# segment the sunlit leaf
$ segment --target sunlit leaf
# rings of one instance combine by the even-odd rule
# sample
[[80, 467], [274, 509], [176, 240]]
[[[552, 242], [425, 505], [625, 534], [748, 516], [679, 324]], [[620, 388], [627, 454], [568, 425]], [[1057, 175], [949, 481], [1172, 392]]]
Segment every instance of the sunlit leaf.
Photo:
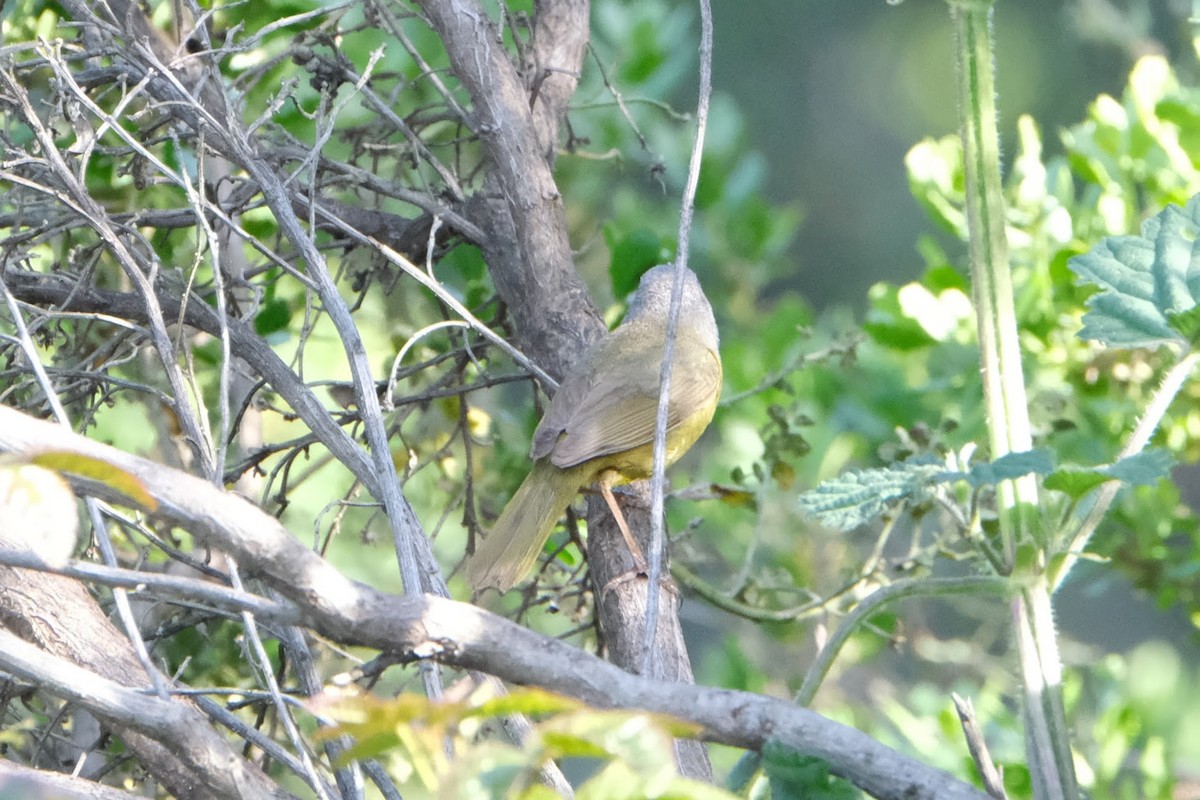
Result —
[[536, 715], [555, 714], [578, 710], [584, 707], [580, 701], [545, 690], [534, 688], [524, 688], [512, 691], [505, 695], [488, 700], [476, 707], [465, 712], [465, 716], [490, 718], [515, 714]]
[[79, 522], [74, 493], [57, 471], [34, 464], [24, 463], [8, 456], [0, 460], [0, 547], [30, 551], [51, 565], [62, 566], [73, 555], [77, 545]]
[[1194, 198], [1184, 207], [1169, 205], [1142, 225], [1141, 236], [1107, 237], [1089, 251], [1070, 260], [1070, 266], [1080, 279], [1100, 287], [1101, 291], [1089, 299], [1080, 337], [1118, 346], [1150, 346], [1171, 342], [1188, 344], [1195, 331], [1189, 312], [1196, 306], [1200, 288], [1200, 252], [1197, 248], [1197, 234], [1200, 229], [1200, 201]]
[[129, 499], [131, 503], [147, 511], [157, 510], [158, 503], [137, 477], [105, 461], [76, 453], [52, 451], [47, 451], [31, 456], [30, 462], [49, 469], [79, 476], [104, 484]]

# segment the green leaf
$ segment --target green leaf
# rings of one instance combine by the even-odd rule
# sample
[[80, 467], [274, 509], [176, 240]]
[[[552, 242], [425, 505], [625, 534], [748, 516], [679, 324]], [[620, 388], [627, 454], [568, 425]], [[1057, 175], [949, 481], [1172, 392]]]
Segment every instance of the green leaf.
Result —
[[1195, 333], [1193, 310], [1200, 294], [1200, 252], [1197, 248], [1197, 233], [1200, 228], [1200, 199], [1193, 197], [1184, 208], [1169, 205], [1142, 225], [1142, 235], [1107, 237], [1085, 254], [1072, 258], [1068, 264], [1082, 282], [1089, 282], [1101, 287], [1101, 291], [1089, 299], [1080, 337], [1111, 345], [1131, 347], [1152, 346], [1169, 342], [1189, 344]]
[[847, 472], [836, 478], [822, 483], [814, 489], [801, 494], [798, 501], [802, 511], [813, 516], [823, 525], [843, 530], [849, 530], [862, 525], [877, 517], [892, 503], [920, 495], [933, 485], [965, 480], [974, 488], [1031, 474], [1049, 474], [1053, 468], [1053, 455], [1045, 449], [1009, 454], [993, 462], [973, 465], [969, 473], [949, 470], [942, 464], [928, 457], [917, 458], [887, 467]]
[[1065, 467], [1048, 476], [1045, 482], [1046, 488], [1062, 492], [1075, 499], [1080, 498], [1101, 484], [1111, 480], [1118, 480], [1129, 485], [1140, 486], [1153, 485], [1168, 475], [1175, 459], [1167, 451], [1155, 449], [1145, 451], [1120, 460], [1113, 464], [1089, 468]]
[[1047, 475], [1054, 470], [1054, 457], [1052, 452], [1046, 449], [1037, 449], [1018, 453], [1010, 453], [989, 463], [981, 463], [972, 465], [967, 479], [972, 486], [993, 485], [1005, 480], [1011, 480], [1030, 474]]
[[869, 292], [870, 307], [862, 327], [870, 337], [881, 345], [901, 351], [910, 351], [928, 347], [936, 343], [935, 339], [923, 328], [919, 322], [905, 313], [899, 298], [900, 287], [882, 283], [872, 286]]
[[967, 227], [963, 207], [963, 187], [962, 150], [961, 139], [956, 135], [950, 135], [937, 140], [927, 138], [913, 147], [904, 158], [912, 195], [925, 209], [931, 220], [950, 233], [960, 237]]
[[1110, 479], [1094, 470], [1082, 470], [1074, 468], [1063, 468], [1048, 476], [1044, 482], [1044, 486], [1048, 489], [1061, 492], [1074, 499], [1078, 499]]
[[1200, 305], [1183, 312], [1172, 312], [1167, 315], [1168, 321], [1172, 328], [1176, 331], [1193, 347], [1200, 343]]
[[554, 758], [572, 757], [577, 758], [606, 758], [610, 755], [605, 748], [585, 737], [568, 732], [548, 731], [543, 731], [541, 737], [546, 748], [552, 753]]
[[1134, 486], [1149, 486], [1168, 476], [1176, 460], [1168, 451], [1160, 449], [1150, 449], [1120, 460], [1109, 467], [1105, 468], [1105, 472], [1113, 478]]
[[863, 796], [860, 791], [847, 781], [831, 775], [828, 763], [817, 757], [802, 754], [776, 741], [769, 740], [763, 748], [763, 769], [771, 785], [771, 795], [774, 800], [855, 800]]
[[887, 467], [845, 472], [836, 478], [823, 482], [814, 489], [799, 495], [800, 510], [814, 517], [823, 525], [843, 530], [850, 530], [866, 523], [877, 517], [893, 502], [910, 497], [931, 485], [947, 472], [943, 464], [930, 460], [915, 459]]
[[578, 710], [583, 706], [580, 702], [568, 697], [537, 688], [523, 688], [485, 702], [465, 712], [464, 717], [481, 717], [486, 718], [501, 717], [516, 714], [535, 716], [564, 713]]
[[291, 317], [291, 309], [289, 304], [285, 299], [277, 298], [266, 302], [254, 319], [254, 326], [257, 333], [264, 338], [281, 331], [286, 331]]

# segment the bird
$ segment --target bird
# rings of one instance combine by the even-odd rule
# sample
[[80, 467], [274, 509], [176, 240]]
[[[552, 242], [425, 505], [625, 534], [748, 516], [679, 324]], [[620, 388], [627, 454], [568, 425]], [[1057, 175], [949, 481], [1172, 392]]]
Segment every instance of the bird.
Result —
[[[579, 491], [595, 484], [613, 514], [641, 572], [646, 565], [611, 490], [614, 485], [650, 477], [662, 365], [675, 267], [668, 263], [648, 270], [642, 277], [621, 324], [592, 345], [564, 377], [534, 433], [530, 454], [534, 465], [479, 546], [466, 560], [467, 580], [476, 591], [491, 587], [503, 593], [522, 580], [536, 561], [556, 523]], [[692, 446], [712, 420], [723, 383], [718, 331], [712, 308], [695, 274], [684, 266], [683, 287], [670, 380], [665, 463], [672, 464]]]

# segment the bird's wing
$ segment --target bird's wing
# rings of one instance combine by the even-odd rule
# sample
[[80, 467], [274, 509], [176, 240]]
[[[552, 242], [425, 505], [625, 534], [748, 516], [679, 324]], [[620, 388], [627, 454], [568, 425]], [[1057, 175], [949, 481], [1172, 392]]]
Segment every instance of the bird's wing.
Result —
[[[573, 375], [560, 387], [535, 435], [533, 457], [538, 458], [551, 454], [553, 463], [563, 469], [597, 457], [629, 450], [652, 442], [656, 418], [663, 339], [631, 330], [631, 336], [617, 336], [620, 330], [600, 342], [591, 358], [584, 360], [591, 367], [582, 374]], [[677, 342], [675, 362], [672, 369], [668, 429], [674, 428], [707, 402], [719, 389], [721, 370], [716, 356], [693, 337], [682, 334]], [[591, 366], [604, 364], [600, 374]]]

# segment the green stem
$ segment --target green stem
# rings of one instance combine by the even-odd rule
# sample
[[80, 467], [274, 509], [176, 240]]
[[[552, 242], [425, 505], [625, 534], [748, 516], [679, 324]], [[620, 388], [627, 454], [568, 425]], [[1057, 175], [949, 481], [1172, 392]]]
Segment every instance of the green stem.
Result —
[[[959, 94], [962, 130], [971, 269], [992, 459], [1033, 448], [1008, 256], [1001, 177], [990, 24], [992, 2], [952, 0], [959, 56]], [[1037, 507], [1037, 484], [1033, 475], [1000, 485], [1002, 512], [1022, 506], [1031, 511]], [[1016, 543], [1036, 529], [1028, 512], [1020, 514], [1003, 513], [1001, 523], [1005, 555], [1012, 564]]]
[[796, 704], [805, 707], [809, 705], [840, 651], [851, 635], [866, 618], [880, 611], [882, 607], [896, 600], [909, 597], [927, 597], [958, 594], [1004, 593], [1008, 588], [1008, 581], [996, 576], [969, 576], [958, 578], [919, 578], [901, 581], [875, 591], [856, 606], [821, 649], [806, 675], [804, 682], [794, 698]]
[[[1061, 557], [1048, 570], [1051, 592], [1060, 586], [1083, 551], [1102, 518], [1106, 515], [1122, 484], [1117, 481], [1110, 481], [1092, 493], [1078, 505], [1066, 526], [1064, 533], [1066, 544]], [[1128, 440], [1118, 455], [1117, 460], [1129, 457], [1143, 451], [1165, 415], [1167, 410], [1200, 360], [1200, 352], [1189, 351], [1167, 372]]]
[[[1009, 581], [996, 576], [968, 576], [959, 578], [924, 578], [903, 580], [877, 590], [861, 601], [839, 626], [831, 638], [824, 644], [810, 668], [800, 689], [793, 699], [796, 704], [806, 708], [810, 704], [840, 651], [854, 631], [869, 617], [896, 600], [912, 597], [930, 597], [957, 594], [979, 595], [985, 593], [1002, 594], [1009, 590]], [[760, 753], [752, 751], [743, 755], [730, 774], [730, 791], [748, 792], [759, 773]]]
[[1036, 799], [1075, 800], [1079, 797], [1075, 776], [1061, 688], [1061, 666], [1057, 649], [1049, 585], [1043, 573], [1014, 600], [1014, 626], [1016, 634], [1024, 698], [1023, 707], [1027, 760]]
[[[956, 33], [959, 95], [972, 281], [992, 458], [1031, 449], [1032, 442], [1005, 232], [1005, 206], [1002, 193], [991, 31], [992, 0], [949, 0]], [[1027, 749], [1035, 797], [1048, 800], [1078, 797], [1061, 690], [1061, 673], [1046, 575], [1047, 551], [1037, 523], [1037, 481], [1031, 476], [999, 485], [997, 494], [1003, 553], [1009, 569], [1016, 569], [1018, 547], [1033, 548], [1034, 559], [1022, 559], [1021, 577], [1029, 581], [1014, 602], [1014, 621], [1023, 681]]]

